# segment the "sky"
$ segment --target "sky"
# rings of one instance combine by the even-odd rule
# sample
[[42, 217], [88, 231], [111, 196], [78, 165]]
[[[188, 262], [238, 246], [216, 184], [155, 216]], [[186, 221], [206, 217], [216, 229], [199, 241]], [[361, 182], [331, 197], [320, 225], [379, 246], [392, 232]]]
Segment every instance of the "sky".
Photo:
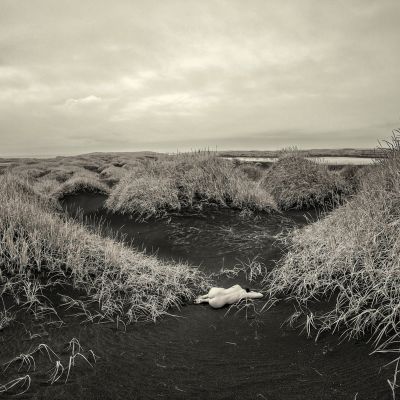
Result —
[[289, 146], [305, 148], [375, 147], [379, 140], [390, 138], [392, 129], [400, 127], [400, 0], [394, 0], [200, 0], [0, 0], [0, 156], [35, 155], [64, 155], [103, 151], [169, 151], [211, 148], [221, 150], [277, 149]]

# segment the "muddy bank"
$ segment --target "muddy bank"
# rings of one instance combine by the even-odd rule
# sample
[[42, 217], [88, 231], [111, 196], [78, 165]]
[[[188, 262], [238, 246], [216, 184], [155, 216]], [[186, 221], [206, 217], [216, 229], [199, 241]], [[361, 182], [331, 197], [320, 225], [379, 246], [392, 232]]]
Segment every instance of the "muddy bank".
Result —
[[[358, 392], [357, 399], [381, 399], [390, 398], [386, 380], [391, 370], [378, 371], [389, 360], [382, 356], [368, 356], [371, 347], [358, 340], [339, 344], [339, 336], [324, 336], [316, 344], [297, 329], [281, 328], [281, 324], [293, 311], [293, 304], [283, 303], [260, 315], [251, 307], [238, 312], [234, 309], [214, 310], [205, 305], [188, 304], [180, 310], [171, 310], [177, 316], [164, 318], [156, 323], [136, 324], [127, 327], [125, 332], [122, 326], [80, 323], [80, 318], [67, 318], [67, 324], [62, 328], [20, 326], [4, 331], [1, 337], [1, 362], [27, 349], [35, 340], [45, 342], [60, 350], [71, 337], [77, 337], [83, 345], [95, 351], [100, 358], [93, 369], [83, 363], [73, 370], [68, 383], [49, 386], [39, 362], [37, 377], [33, 374], [31, 390], [21, 398], [52, 399], [211, 399], [354, 399]], [[229, 269], [239, 262], [257, 257], [272, 268], [274, 259], [278, 258], [281, 250], [273, 245], [277, 235], [284, 230], [306, 223], [306, 215], [300, 212], [286, 213], [282, 216], [261, 216], [256, 220], [239, 219], [236, 213], [226, 210], [205, 215], [187, 216], [173, 216], [169, 219], [140, 223], [121, 216], [109, 214], [102, 209], [103, 196], [95, 195], [81, 195], [67, 199], [64, 204], [72, 213], [81, 206], [87, 224], [95, 226], [101, 218], [105, 224], [105, 231], [118, 230], [125, 236], [124, 240], [137, 248], [157, 253], [162, 258], [183, 260], [208, 272], [217, 272], [222, 267]], [[218, 281], [220, 285], [230, 285], [234, 282], [225, 276]], [[37, 332], [42, 336], [29, 341], [27, 327], [31, 334]], [[246, 285], [244, 277], [240, 276], [233, 281]]]

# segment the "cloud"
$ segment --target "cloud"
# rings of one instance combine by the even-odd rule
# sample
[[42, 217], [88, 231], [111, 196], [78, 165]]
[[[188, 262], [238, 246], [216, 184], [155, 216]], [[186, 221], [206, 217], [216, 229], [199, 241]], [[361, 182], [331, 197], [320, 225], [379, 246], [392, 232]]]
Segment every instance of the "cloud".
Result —
[[149, 115], [167, 116], [171, 115], [176, 116], [190, 116], [198, 113], [209, 107], [218, 100], [216, 96], [187, 92], [179, 92], [145, 97], [135, 101], [129, 102], [112, 117], [111, 121], [122, 121], [127, 120], [145, 115]]
[[102, 99], [99, 97], [94, 95], [90, 95], [85, 97], [76, 99], [72, 98], [68, 99], [64, 102], [67, 107], [73, 107], [79, 105], [85, 105], [98, 104], [102, 102]]
[[[72, 151], [112, 150], [111, 132], [118, 136], [126, 149], [162, 143], [164, 147], [182, 145], [192, 147], [217, 144], [231, 147], [251, 145], [265, 148], [287, 144], [288, 139], [309, 146], [312, 140], [329, 145], [356, 143], [362, 146], [375, 142], [380, 132], [376, 127], [390, 125], [399, 118], [400, 54], [398, 50], [400, 3], [396, 0], [366, 0], [323, 2], [316, 0], [269, 2], [258, 0], [246, 3], [239, 0], [203, 1], [180, 0], [135, 2], [123, 0], [112, 6], [104, 0], [94, 2], [38, 0], [24, 4], [10, 0], [2, 0], [2, 21], [0, 28], [0, 139], [7, 138], [7, 151], [18, 152], [25, 145], [24, 153], [49, 146], [48, 151], [58, 152], [58, 146], [69, 133], [74, 132], [65, 145]], [[85, 141], [86, 148], [75, 138], [81, 135], [92, 138]], [[264, 132], [260, 137], [254, 138], [254, 132]], [[365, 132], [364, 139], [358, 132]]]
[[63, 103], [61, 108], [66, 111], [71, 112], [78, 112], [83, 111], [87, 112], [89, 110], [94, 107], [98, 107], [105, 104], [102, 98], [94, 95], [89, 95], [84, 97], [78, 98], [69, 98]]

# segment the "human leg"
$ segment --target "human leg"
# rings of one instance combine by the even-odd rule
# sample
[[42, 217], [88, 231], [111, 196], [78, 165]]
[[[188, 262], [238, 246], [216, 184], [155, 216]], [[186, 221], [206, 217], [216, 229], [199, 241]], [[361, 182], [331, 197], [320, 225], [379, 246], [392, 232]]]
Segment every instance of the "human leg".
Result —
[[202, 298], [198, 297], [200, 298], [196, 298], [194, 301], [195, 304], [208, 303], [210, 299], [206, 298]]
[[263, 296], [263, 294], [258, 292], [254, 292], [252, 290], [251, 292], [247, 292], [245, 296], [246, 298], [253, 299], [262, 298]]

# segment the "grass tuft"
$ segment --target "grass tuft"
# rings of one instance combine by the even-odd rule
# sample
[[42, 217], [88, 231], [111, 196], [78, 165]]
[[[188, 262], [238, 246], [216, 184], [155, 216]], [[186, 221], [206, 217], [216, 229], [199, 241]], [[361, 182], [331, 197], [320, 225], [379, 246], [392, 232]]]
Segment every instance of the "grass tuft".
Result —
[[325, 205], [329, 203], [334, 205], [340, 201], [342, 196], [350, 193], [351, 187], [341, 175], [335, 171], [330, 171], [327, 165], [319, 164], [315, 161], [306, 158], [295, 150], [288, 150], [282, 152], [278, 161], [273, 164], [266, 173], [263, 182], [263, 186], [270, 191], [278, 205], [282, 209], [305, 209]]
[[57, 212], [51, 199], [39, 194], [26, 183], [8, 173], [0, 177], [0, 185], [3, 189], [0, 193], [0, 245], [2, 296], [13, 300], [14, 310], [21, 309], [34, 314], [36, 318], [60, 318], [45, 294], [53, 288], [75, 289], [97, 304], [100, 319], [130, 322], [145, 319], [153, 320], [166, 313], [168, 308], [173, 306], [178, 307], [186, 299], [193, 298], [193, 291], [203, 287], [206, 278], [196, 269], [180, 263], [164, 263], [155, 258], [133, 250], [109, 238], [104, 238]]
[[53, 192], [53, 196], [58, 199], [60, 199], [67, 195], [69, 195], [81, 192], [93, 192], [105, 194], [109, 194], [109, 188], [104, 184], [94, 177], [80, 176], [74, 176], [66, 181], [61, 185]]
[[275, 202], [267, 191], [257, 182], [249, 180], [245, 172], [231, 161], [220, 158], [212, 152], [197, 152], [166, 157], [130, 166], [129, 173], [122, 178], [111, 194], [106, 204], [113, 212], [136, 214], [141, 217], [156, 216], [162, 215], [169, 211], [175, 211], [185, 209], [201, 209], [205, 206], [214, 205], [218, 207], [229, 207], [239, 209], [247, 209], [265, 211], [270, 211], [276, 208]]
[[379, 350], [390, 348], [399, 342], [400, 320], [400, 154], [399, 136], [394, 136], [389, 148], [386, 152], [387, 157], [372, 168], [362, 181], [359, 192], [347, 202], [317, 222], [298, 230], [294, 230], [286, 243], [288, 252], [278, 264], [277, 268], [268, 275], [265, 281], [271, 298], [288, 297], [297, 300], [303, 311], [313, 301], [332, 297], [335, 301], [328, 311], [316, 314], [308, 311], [301, 312], [305, 318], [305, 325], [308, 333], [315, 329], [320, 334], [325, 331], [341, 331], [345, 337], [351, 338], [366, 335], [372, 335], [375, 347]]

